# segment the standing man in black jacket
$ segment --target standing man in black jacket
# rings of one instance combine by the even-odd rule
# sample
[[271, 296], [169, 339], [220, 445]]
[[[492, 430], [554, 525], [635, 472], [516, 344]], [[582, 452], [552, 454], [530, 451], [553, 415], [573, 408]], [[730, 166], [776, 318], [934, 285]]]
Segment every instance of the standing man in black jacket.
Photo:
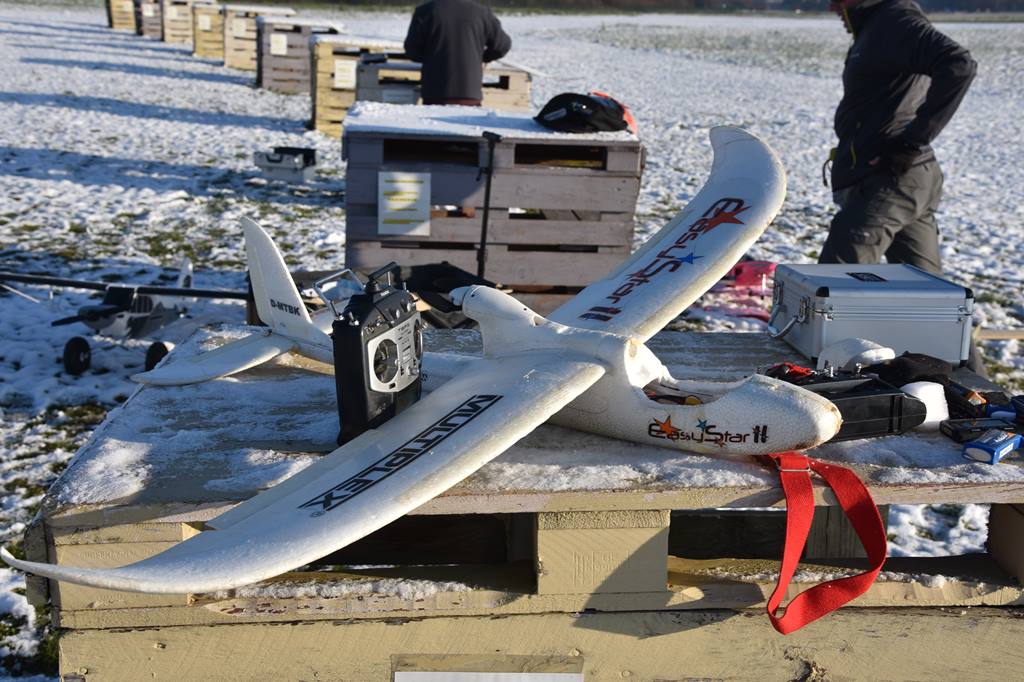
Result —
[[413, 60], [422, 63], [421, 95], [424, 104], [457, 104], [478, 106], [482, 99], [482, 79], [483, 63], [502, 58], [511, 49], [511, 38], [502, 30], [500, 22], [490, 10], [470, 0], [432, 0], [415, 9], [404, 44], [405, 53]]
[[839, 206], [818, 262], [825, 263], [878, 263], [884, 254], [889, 263], [908, 263], [934, 273], [941, 273], [936, 216], [944, 179], [930, 144], [954, 115], [976, 73], [976, 64], [967, 50], [934, 28], [913, 0], [834, 0], [829, 7], [841, 16], [854, 41], [848, 52], [843, 73], [844, 94], [835, 114], [835, 130], [840, 142], [831, 153], [833, 198]]

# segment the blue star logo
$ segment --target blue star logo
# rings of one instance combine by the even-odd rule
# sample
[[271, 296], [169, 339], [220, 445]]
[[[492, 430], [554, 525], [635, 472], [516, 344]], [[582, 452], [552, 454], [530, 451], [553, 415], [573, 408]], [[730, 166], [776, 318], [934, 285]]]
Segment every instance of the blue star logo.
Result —
[[697, 428], [702, 431], [706, 431], [708, 427], [707, 422], [707, 420], [699, 420], [697, 423]]
[[682, 264], [694, 264], [695, 260], [704, 257], [696, 256], [693, 252], [684, 257], [675, 258], [675, 262]]

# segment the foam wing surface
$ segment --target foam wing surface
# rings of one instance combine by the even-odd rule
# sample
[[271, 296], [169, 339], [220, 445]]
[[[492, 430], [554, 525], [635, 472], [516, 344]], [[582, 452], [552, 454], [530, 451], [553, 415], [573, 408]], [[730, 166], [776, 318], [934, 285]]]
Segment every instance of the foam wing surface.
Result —
[[134, 381], [150, 385], [173, 386], [203, 382], [240, 372], [268, 361], [295, 348], [294, 342], [279, 335], [269, 333], [258, 333], [232, 341], [210, 351], [180, 359], [173, 356], [165, 363], [150, 371], [136, 374], [131, 377]]
[[315, 464], [316, 470], [252, 498], [211, 524], [215, 527], [150, 558], [118, 569], [92, 569], [22, 561], [1, 550], [0, 555], [9, 565], [49, 578], [110, 589], [158, 593], [198, 593], [238, 587], [284, 573], [333, 552], [395, 520], [453, 486], [533, 430], [604, 375], [605, 366], [585, 355], [558, 351], [539, 351], [481, 360], [473, 372], [456, 377], [387, 423], [387, 428], [355, 440]]
[[781, 207], [785, 196], [786, 178], [782, 164], [767, 144], [749, 133], [735, 127], [715, 127], [710, 133], [714, 159], [709, 177], [703, 188], [684, 210], [653, 236], [621, 266], [604, 278], [591, 284], [548, 317], [552, 320], [567, 325], [632, 336], [645, 341], [662, 329], [726, 274], [763, 232]]

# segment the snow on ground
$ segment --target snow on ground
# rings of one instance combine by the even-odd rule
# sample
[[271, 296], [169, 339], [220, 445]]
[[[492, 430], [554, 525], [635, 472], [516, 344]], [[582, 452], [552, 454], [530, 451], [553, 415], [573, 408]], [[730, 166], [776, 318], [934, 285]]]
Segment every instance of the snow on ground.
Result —
[[[272, 231], [291, 265], [322, 269], [341, 266], [344, 242], [343, 169], [338, 142], [306, 128], [308, 98], [283, 96], [251, 88], [251, 76], [191, 57], [186, 49], [108, 30], [100, 8], [1, 4], [0, 18], [0, 266], [53, 274], [149, 281], [170, 277], [182, 253], [198, 263], [197, 286], [241, 287], [242, 247], [238, 217], [250, 215]], [[829, 191], [821, 185], [821, 165], [832, 142], [831, 113], [840, 95], [839, 73], [848, 38], [834, 17], [796, 19], [720, 16], [550, 16], [531, 14], [503, 18], [516, 46], [509, 58], [552, 75], [534, 80], [535, 107], [559, 92], [602, 88], [631, 105], [649, 154], [637, 213], [638, 241], [674, 214], [700, 187], [710, 162], [707, 128], [726, 123], [742, 125], [765, 138], [781, 155], [790, 176], [785, 209], [751, 255], [783, 262], [812, 262], [820, 248], [832, 210]], [[970, 48], [980, 63], [979, 76], [959, 112], [936, 145], [947, 179], [940, 219], [946, 271], [979, 295], [978, 323], [996, 328], [1024, 325], [1020, 202], [1024, 173], [1021, 161], [1024, 92], [1015, 85], [1024, 69], [1024, 24], [944, 24], [941, 28]], [[49, 328], [49, 321], [92, 299], [80, 292], [65, 292], [41, 305], [0, 293], [0, 542], [16, 541], [46, 488], [109, 408], [134, 390], [127, 377], [139, 368], [143, 342], [97, 349], [92, 370], [76, 380], [59, 372], [61, 347], [80, 328]], [[977, 548], [984, 508], [900, 508], [893, 511], [894, 551], [932, 553]], [[0, 634], [4, 642], [0, 657], [9, 668], [27, 661], [34, 644], [33, 617], [14, 588], [22, 579], [1, 568]], [[321, 168], [317, 180], [301, 188], [266, 183], [251, 163], [252, 152], [278, 145], [317, 147]], [[408, 14], [303, 12], [343, 20], [352, 32], [402, 39]], [[994, 379], [1024, 389], [1024, 362], [1019, 341], [985, 344]], [[240, 307], [209, 302], [176, 332], [179, 339], [203, 320], [242, 321]], [[702, 312], [698, 317], [706, 328], [759, 329], [761, 322]], [[26, 286], [25, 292], [45, 300], [47, 290]]]

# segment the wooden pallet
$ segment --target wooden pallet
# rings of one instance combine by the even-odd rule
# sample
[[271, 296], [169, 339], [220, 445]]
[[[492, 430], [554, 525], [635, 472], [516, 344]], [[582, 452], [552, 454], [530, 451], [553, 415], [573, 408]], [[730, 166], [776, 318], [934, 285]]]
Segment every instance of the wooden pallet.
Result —
[[135, 0], [136, 20], [137, 34], [159, 40], [163, 40], [163, 31], [162, 4], [161, 0]]
[[161, 0], [161, 10], [163, 21], [163, 40], [168, 43], [187, 44], [192, 44], [192, 0]]
[[[393, 680], [396, 672], [577, 672], [595, 679], [689, 679], [860, 679], [868, 669], [876, 679], [1015, 679], [1019, 656], [1011, 654], [1024, 631], [1024, 552], [1024, 480], [1007, 472], [978, 472], [970, 483], [942, 482], [942, 468], [907, 477], [885, 464], [854, 466], [880, 503], [991, 501], [989, 554], [889, 560], [887, 576], [857, 601], [784, 640], [764, 618], [764, 604], [773, 587], [786, 519], [780, 511], [747, 511], [782, 505], [776, 476], [755, 464], [656, 451], [670, 466], [626, 486], [577, 487], [570, 482], [582, 448], [613, 470], [653, 455], [642, 447], [589, 435], [561, 450], [550, 444], [566, 431], [541, 427], [541, 432], [509, 450], [507, 462], [530, 461], [532, 448], [548, 448], [536, 465], [561, 465], [569, 485], [493, 489], [487, 469], [389, 526], [317, 563], [310, 571], [285, 574], [256, 586], [218, 594], [144, 595], [52, 584], [30, 577], [28, 597], [37, 605], [50, 600], [60, 630], [60, 671], [64, 679], [316, 679]], [[145, 386], [112, 415], [46, 497], [23, 545], [29, 558], [86, 566], [111, 566], [145, 558], [203, 531], [203, 523], [255, 492], [261, 464], [239, 471], [239, 449], [303, 452], [333, 447], [334, 428], [324, 430], [324, 444], [290, 442], [296, 423], [325, 423], [336, 417], [331, 368], [287, 357], [217, 386], [201, 384], [179, 392]], [[652, 338], [650, 347], [676, 374], [731, 380], [753, 368], [796, 357], [784, 343], [755, 334], [686, 334], [669, 332]], [[851, 530], [834, 513], [834, 498], [815, 486], [817, 534], [810, 538], [802, 573], [787, 596], [813, 585], [816, 576], [856, 569], [848, 541]], [[76, 481], [130, 433], [138, 454], [117, 475], [138, 476], [141, 484], [128, 498], [97, 487], [76, 489]], [[465, 331], [428, 332], [428, 350], [479, 353], [479, 335]], [[705, 482], [714, 471], [745, 484], [687, 486], [665, 480], [668, 468], [690, 469]], [[875, 450], [883, 462], [893, 445], [881, 439], [863, 441], [859, 459]], [[275, 443], [253, 441], [253, 424], [281, 439]], [[947, 458], [954, 444], [935, 436], [936, 459]], [[977, 663], [980, 647], [1000, 653]], [[234, 480], [234, 487], [204, 485], [210, 481]], [[142, 433], [132, 426], [141, 420], [152, 426]], [[383, 581], [404, 580], [402, 590]]]
[[222, 4], [196, 2], [192, 8], [192, 34], [193, 56], [224, 61], [224, 10]]
[[391, 59], [402, 57], [402, 43], [377, 38], [344, 35], [334, 36], [314, 35], [311, 40], [312, 64], [312, 84], [311, 101], [312, 107], [311, 126], [319, 131], [339, 139], [342, 133], [342, 122], [355, 100], [357, 66], [362, 55], [368, 53], [387, 53]]
[[224, 63], [226, 67], [255, 72], [257, 68], [257, 52], [258, 48], [256, 18], [260, 16], [291, 16], [296, 13], [293, 8], [252, 5], [238, 5], [226, 4], [224, 8]]
[[300, 19], [286, 17], [258, 17], [257, 22], [258, 43], [257, 60], [257, 86], [286, 94], [307, 94], [311, 92], [312, 70], [311, 38], [315, 35], [339, 35], [345, 30], [343, 24], [322, 20]]
[[135, 5], [133, 0], [106, 0], [106, 4], [109, 27], [115, 30], [136, 32], [136, 26]]
[[[404, 59], [389, 59], [385, 61], [364, 60], [358, 65], [356, 100], [361, 101], [385, 102], [395, 104], [416, 104], [422, 102], [420, 94], [421, 65]], [[531, 107], [531, 90], [532, 78], [529, 73], [516, 68], [499, 65], [487, 65], [484, 71], [482, 87], [482, 106], [500, 111], [528, 111]]]

